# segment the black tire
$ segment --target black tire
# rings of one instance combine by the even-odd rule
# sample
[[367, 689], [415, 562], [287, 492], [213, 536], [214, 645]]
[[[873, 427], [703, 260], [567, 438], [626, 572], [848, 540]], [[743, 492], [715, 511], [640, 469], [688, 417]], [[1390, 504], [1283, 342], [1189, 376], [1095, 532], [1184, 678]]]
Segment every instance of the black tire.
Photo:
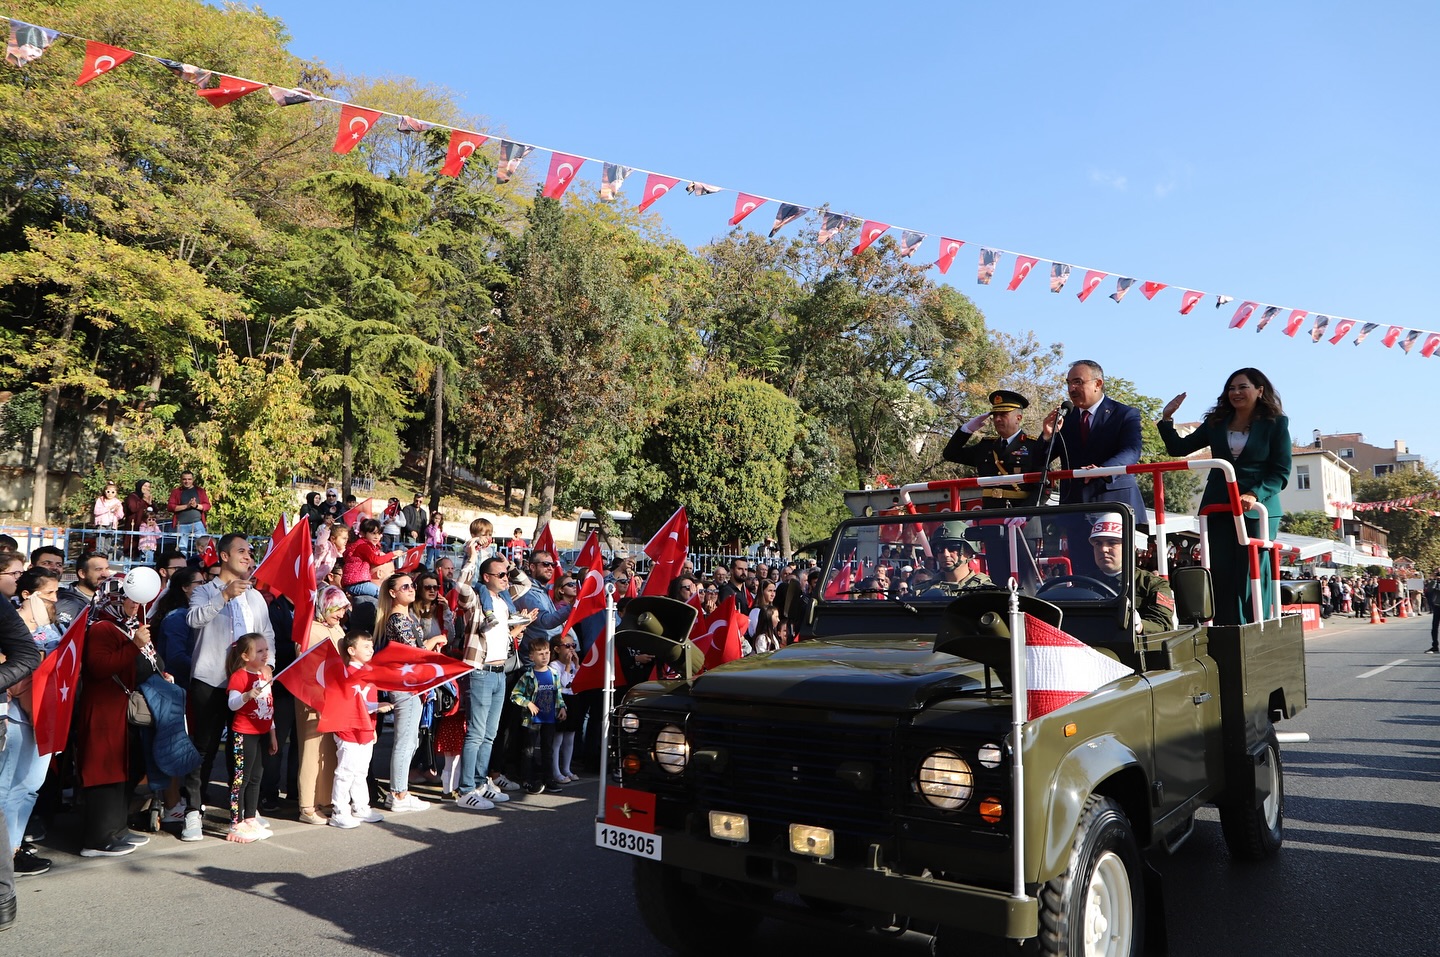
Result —
[[[1239, 860], [1260, 861], [1274, 856], [1283, 844], [1284, 813], [1283, 766], [1275, 733], [1272, 727], [1266, 738], [1265, 751], [1261, 763], [1248, 770], [1252, 775], [1237, 783], [1237, 788], [1245, 791], [1239, 798], [1219, 804], [1219, 810], [1224, 838], [1231, 855]], [[1261, 790], [1268, 792], [1264, 800], [1258, 800]]]
[[1051, 957], [1138, 957], [1144, 950], [1146, 904], [1142, 865], [1133, 829], [1119, 804], [1109, 797], [1091, 795], [1075, 830], [1067, 871], [1045, 884], [1040, 891], [1038, 953]]
[[634, 862], [633, 880], [637, 907], [647, 928], [659, 942], [680, 954], [702, 957], [726, 957], [743, 952], [757, 930], [762, 916], [745, 908], [720, 905], [704, 897], [691, 885], [684, 882], [679, 869], [650, 860], [638, 859]]

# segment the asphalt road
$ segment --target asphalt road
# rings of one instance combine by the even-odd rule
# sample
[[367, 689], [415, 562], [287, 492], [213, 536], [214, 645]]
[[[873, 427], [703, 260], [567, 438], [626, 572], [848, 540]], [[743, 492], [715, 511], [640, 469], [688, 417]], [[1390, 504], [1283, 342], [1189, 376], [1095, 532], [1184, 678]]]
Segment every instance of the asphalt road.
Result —
[[[275, 814], [275, 838], [243, 847], [212, 837], [190, 846], [165, 833], [125, 859], [81, 860], [63, 819], [44, 851], [57, 862], [51, 874], [19, 882], [19, 924], [0, 939], [6, 952], [21, 955], [317, 955], [536, 955], [665, 955], [643, 930], [629, 891], [629, 858], [593, 848], [595, 781], [589, 779], [559, 795], [536, 795], [481, 814], [444, 806], [348, 831], [302, 825]], [[1171, 954], [1181, 957], [1221, 954], [1310, 957], [1332, 954], [1440, 955], [1440, 906], [1433, 891], [1440, 855], [1436, 786], [1440, 764], [1440, 657], [1427, 656], [1429, 618], [1378, 625], [1333, 619], [1307, 642], [1310, 708], [1280, 730], [1309, 731], [1311, 743], [1283, 746], [1288, 837], [1278, 859], [1255, 866], [1230, 861], [1214, 813], [1204, 814], [1195, 834], [1173, 857], [1162, 859]], [[925, 955], [928, 940], [913, 933], [894, 940], [766, 923], [751, 955]]]

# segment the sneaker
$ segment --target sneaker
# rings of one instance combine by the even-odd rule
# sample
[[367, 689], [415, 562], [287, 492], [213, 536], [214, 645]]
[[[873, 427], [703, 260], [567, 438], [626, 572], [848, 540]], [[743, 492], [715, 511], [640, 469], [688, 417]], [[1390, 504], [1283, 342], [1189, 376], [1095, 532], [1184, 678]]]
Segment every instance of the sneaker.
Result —
[[186, 806], [183, 801], [171, 807], [166, 809], [162, 818], [162, 823], [167, 824], [184, 824], [186, 813]]
[[80, 856], [89, 858], [98, 857], [115, 857], [127, 855], [136, 851], [136, 846], [124, 841], [115, 840], [101, 848], [83, 848], [80, 852]]
[[360, 821], [350, 815], [342, 814], [337, 812], [330, 817], [327, 823], [331, 826], [344, 829], [356, 828], [360, 825]]
[[491, 779], [492, 783], [500, 790], [508, 792], [513, 792], [521, 789], [521, 785], [509, 779], [502, 774], [497, 773]]
[[576, 783], [581, 781], [581, 777], [577, 774], [572, 772], [567, 774], [567, 778], [568, 782], [572, 783]]
[[1430, 648], [1423, 653], [1431, 655], [1440, 654], [1440, 651], [1434, 648]]
[[259, 840], [264, 840], [273, 836], [273, 830], [270, 828], [269, 823], [257, 815], [258, 816], [243, 822], [249, 826]]
[[52, 861], [38, 856], [33, 849], [22, 847], [14, 856], [14, 872], [17, 877], [32, 876], [37, 876], [48, 872], [52, 866]]
[[418, 812], [427, 810], [431, 807], [430, 803], [423, 800], [412, 793], [400, 801], [396, 803], [394, 810], [398, 812]]
[[325, 825], [329, 822], [326, 817], [315, 810], [310, 810], [302, 809], [298, 816], [299, 822], [311, 825]]
[[508, 794], [498, 788], [486, 778], [482, 783], [477, 790], [484, 798], [495, 803], [502, 803], [509, 802], [510, 798]]
[[483, 795], [479, 789], [467, 792], [456, 801], [457, 805], [463, 808], [473, 810], [486, 810], [495, 808], [495, 803]]
[[551, 793], [563, 793], [564, 785], [569, 782], [557, 779], [555, 780], [547, 781], [544, 788]]
[[185, 813], [183, 828], [178, 839], [185, 842], [197, 842], [203, 839], [203, 816], [199, 810], [190, 810]]
[[459, 792], [456, 790], [451, 790], [442, 792], [441, 796], [442, 800], [453, 801], [459, 798]]
[[359, 813], [355, 815], [355, 819], [362, 823], [381, 823], [385, 819], [383, 815], [372, 810], [367, 809], [364, 813]]
[[43, 821], [37, 816], [33, 816], [28, 823], [23, 839], [26, 841], [39, 843], [45, 841], [48, 833]]
[[543, 784], [537, 782], [525, 785], [526, 792], [531, 795], [543, 794], [546, 789]]
[[266, 830], [272, 830], [270, 821], [257, 813], [251, 820], [260, 828]]
[[143, 846], [149, 843], [150, 839], [148, 835], [146, 835], [127, 830], [121, 832], [117, 837], [119, 840], [127, 842], [137, 847]]
[[229, 825], [226, 835], [227, 842], [246, 844], [260, 840], [254, 828], [244, 822]]

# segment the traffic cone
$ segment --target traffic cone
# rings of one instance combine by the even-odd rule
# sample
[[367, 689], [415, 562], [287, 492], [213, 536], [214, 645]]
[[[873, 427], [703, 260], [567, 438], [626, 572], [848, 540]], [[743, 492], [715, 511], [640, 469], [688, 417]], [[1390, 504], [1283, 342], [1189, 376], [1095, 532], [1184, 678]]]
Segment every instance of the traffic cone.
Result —
[[1408, 613], [1408, 599], [1403, 598], [1399, 601], [1398, 608], [1398, 618], [1405, 619], [1411, 617]]
[[1385, 623], [1381, 616], [1377, 600], [1371, 600], [1370, 605], [1371, 611], [1370, 624], [1378, 624]]

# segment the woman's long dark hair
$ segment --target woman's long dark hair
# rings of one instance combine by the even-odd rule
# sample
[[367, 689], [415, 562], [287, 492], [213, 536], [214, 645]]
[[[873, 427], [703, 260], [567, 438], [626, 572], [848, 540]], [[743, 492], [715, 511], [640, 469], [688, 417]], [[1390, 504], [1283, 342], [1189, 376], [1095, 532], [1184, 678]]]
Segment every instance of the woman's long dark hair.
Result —
[[1256, 387], [1263, 391], [1256, 403], [1255, 417], [1272, 419], [1284, 414], [1280, 396], [1264, 373], [1252, 367], [1247, 367], [1234, 371], [1225, 381], [1225, 386], [1217, 399], [1215, 406], [1208, 412], [1206, 418], [1206, 422], [1222, 422], [1235, 412], [1228, 398], [1228, 385], [1237, 376], [1244, 375]]
[[184, 590], [187, 586], [202, 578], [203, 572], [188, 565], [171, 572], [167, 590], [158, 603], [152, 617], [153, 621], [159, 622], [172, 611], [182, 608], [188, 608], [190, 599]]

